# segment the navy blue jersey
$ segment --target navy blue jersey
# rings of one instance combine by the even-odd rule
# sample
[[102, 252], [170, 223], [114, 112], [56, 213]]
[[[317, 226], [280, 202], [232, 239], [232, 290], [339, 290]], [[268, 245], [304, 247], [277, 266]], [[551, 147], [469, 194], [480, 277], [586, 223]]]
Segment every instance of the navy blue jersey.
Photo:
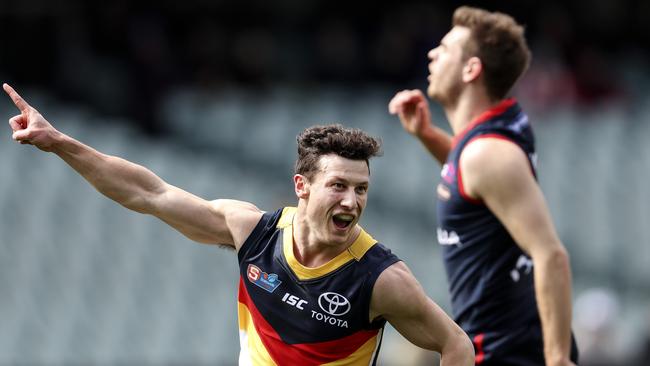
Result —
[[515, 242], [504, 226], [483, 202], [467, 196], [463, 187], [459, 161], [463, 150], [472, 140], [480, 138], [496, 138], [508, 140], [520, 147], [527, 156], [530, 163], [532, 174], [536, 175], [535, 167], [536, 159], [533, 133], [527, 117], [514, 99], [507, 99], [478, 117], [460, 134], [455, 137], [450, 152], [441, 172], [442, 179], [437, 188], [438, 240], [442, 247], [443, 258], [448, 278], [454, 319], [469, 335], [476, 347], [477, 363], [486, 362], [500, 354], [505, 354], [524, 347], [535, 351], [525, 351], [526, 357], [537, 361], [530, 363], [512, 363], [518, 365], [543, 364], [543, 348], [540, 323], [534, 290], [533, 265], [532, 261]]
[[240, 281], [238, 298], [241, 353], [239, 365], [317, 365], [326, 364], [349, 365], [374, 365], [381, 341], [385, 320], [370, 322], [369, 317], [371, 296], [376, 279], [388, 267], [400, 259], [362, 230], [359, 236], [349, 248], [327, 263], [316, 268], [303, 267], [296, 259], [293, 252], [292, 219], [296, 208], [285, 208], [272, 213], [265, 213], [249, 237], [239, 250]]

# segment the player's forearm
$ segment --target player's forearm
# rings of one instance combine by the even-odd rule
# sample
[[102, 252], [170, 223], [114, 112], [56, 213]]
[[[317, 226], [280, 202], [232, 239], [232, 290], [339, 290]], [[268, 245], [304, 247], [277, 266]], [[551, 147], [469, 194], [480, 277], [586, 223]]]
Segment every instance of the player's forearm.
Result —
[[451, 136], [443, 130], [435, 126], [431, 125], [430, 128], [423, 129], [421, 133], [417, 137], [424, 146], [441, 165], [445, 164], [448, 155], [451, 148]]
[[571, 274], [568, 253], [561, 247], [543, 255], [539, 258], [534, 258], [535, 270], [535, 284], [537, 299], [544, 339], [544, 351], [547, 365], [556, 365], [568, 360], [570, 355], [571, 321], [572, 306], [571, 297]]
[[149, 213], [153, 210], [151, 198], [161, 191], [165, 186], [164, 182], [152, 172], [142, 166], [132, 163], [121, 158], [104, 154], [66, 135], [59, 133], [52, 147], [52, 152], [56, 154], [82, 176], [102, 194], [128, 208], [143, 213]]

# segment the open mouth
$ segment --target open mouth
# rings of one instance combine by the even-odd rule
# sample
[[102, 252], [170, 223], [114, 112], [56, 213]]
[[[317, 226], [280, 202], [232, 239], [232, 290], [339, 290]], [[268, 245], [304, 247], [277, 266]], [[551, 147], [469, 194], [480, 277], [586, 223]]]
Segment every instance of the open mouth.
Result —
[[354, 216], [347, 214], [338, 214], [333, 216], [333, 222], [336, 227], [341, 229], [345, 229], [349, 227], [353, 221], [354, 220]]

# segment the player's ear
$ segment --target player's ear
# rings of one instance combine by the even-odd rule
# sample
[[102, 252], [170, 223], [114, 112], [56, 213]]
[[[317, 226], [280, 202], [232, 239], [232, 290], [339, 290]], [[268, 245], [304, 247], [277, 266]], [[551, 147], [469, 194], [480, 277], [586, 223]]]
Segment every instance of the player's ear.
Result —
[[464, 82], [468, 83], [473, 81], [481, 75], [483, 66], [481, 60], [477, 57], [470, 57], [465, 63], [462, 74], [462, 78]]
[[309, 187], [310, 187], [308, 178], [306, 176], [299, 174], [295, 174], [293, 178], [294, 182], [294, 188], [296, 195], [299, 199], [307, 199], [309, 196]]

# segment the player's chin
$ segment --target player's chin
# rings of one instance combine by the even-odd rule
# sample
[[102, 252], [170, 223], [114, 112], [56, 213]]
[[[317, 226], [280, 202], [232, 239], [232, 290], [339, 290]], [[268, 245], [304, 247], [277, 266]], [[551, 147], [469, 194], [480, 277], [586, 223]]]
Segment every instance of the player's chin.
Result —
[[350, 235], [352, 235], [353, 229], [355, 225], [354, 221], [348, 224], [347, 226], [343, 227], [337, 225], [332, 222], [332, 225], [330, 233], [332, 242], [338, 244], [346, 243], [350, 240]]
[[435, 87], [432, 83], [430, 83], [427, 88], [427, 94], [429, 98], [434, 99], [436, 94]]

